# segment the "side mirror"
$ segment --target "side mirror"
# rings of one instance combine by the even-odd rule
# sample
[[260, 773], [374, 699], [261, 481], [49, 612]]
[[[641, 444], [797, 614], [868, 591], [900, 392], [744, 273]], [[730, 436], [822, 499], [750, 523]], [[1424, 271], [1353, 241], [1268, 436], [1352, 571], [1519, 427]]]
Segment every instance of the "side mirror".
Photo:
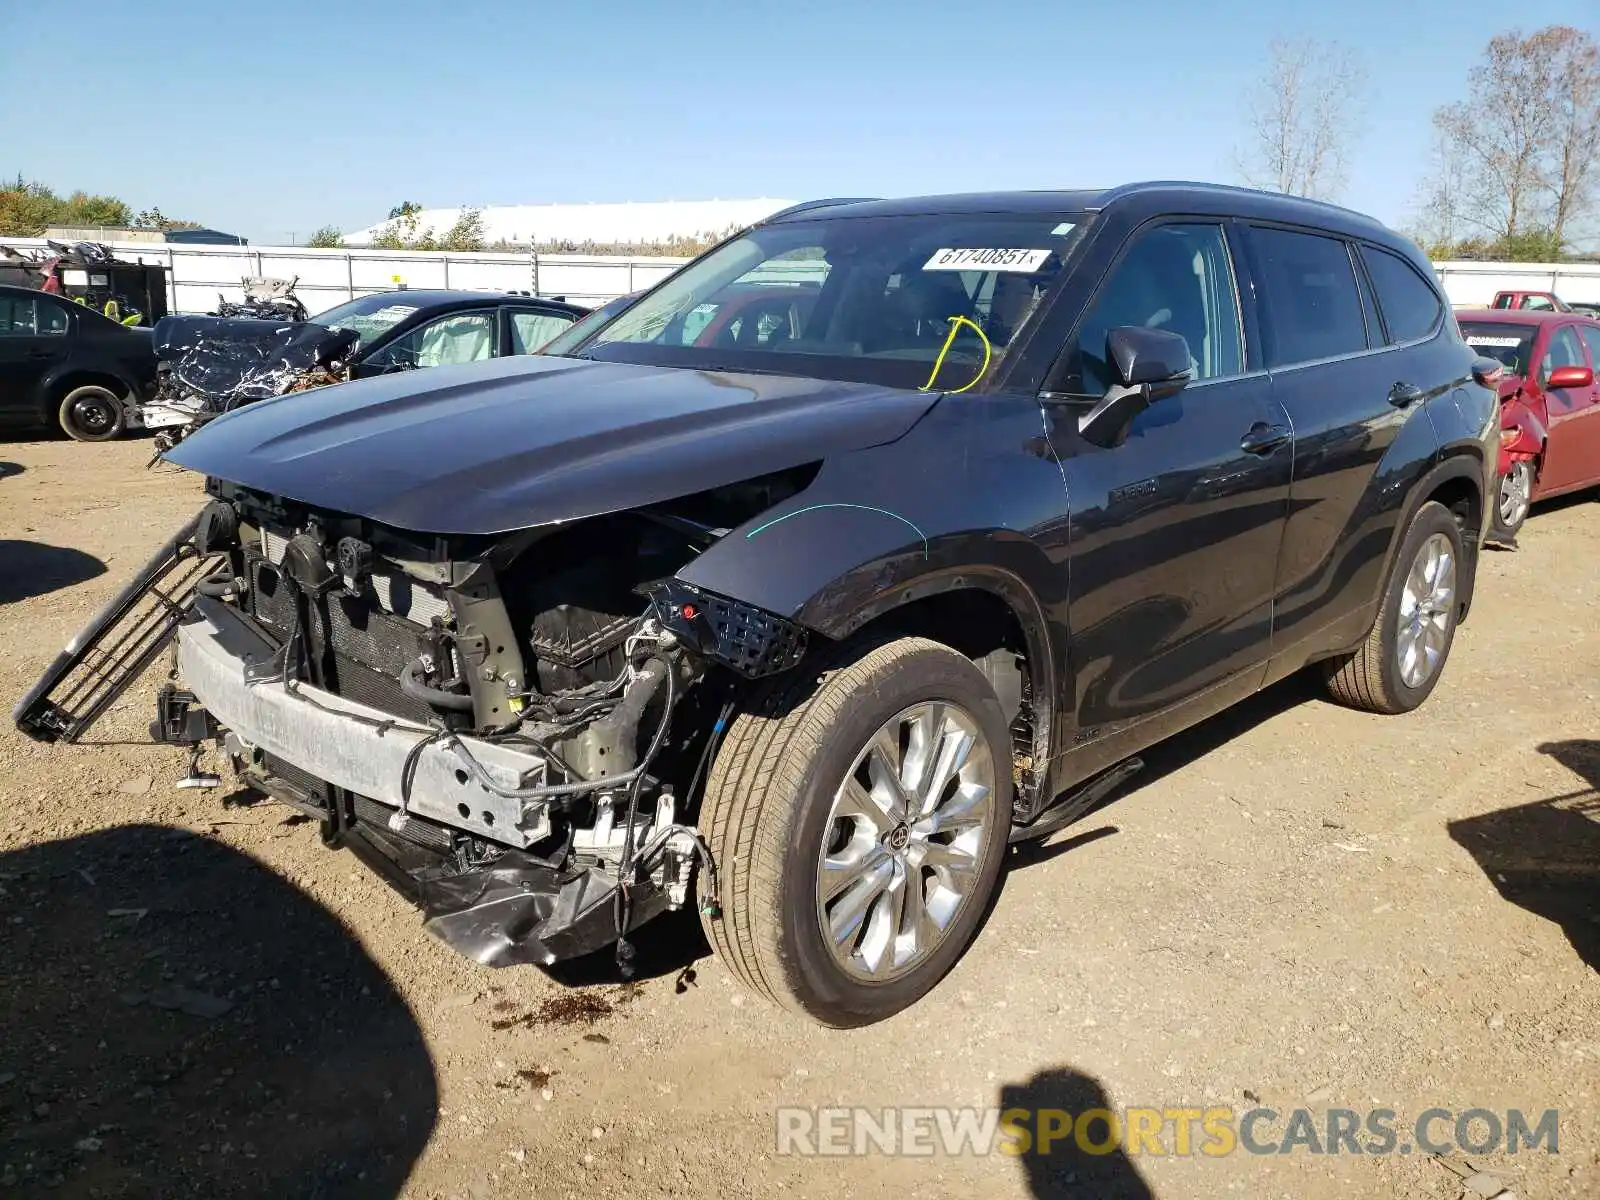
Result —
[[1479, 357], [1474, 360], [1471, 370], [1474, 380], [1482, 386], [1490, 388], [1496, 388], [1504, 377], [1505, 372], [1503, 364], [1497, 360], [1485, 357]]
[[1123, 443], [1132, 420], [1152, 403], [1176, 394], [1190, 381], [1193, 361], [1185, 338], [1173, 332], [1135, 326], [1114, 327], [1107, 335], [1106, 360], [1119, 379], [1091, 411], [1079, 419], [1079, 433], [1087, 440], [1106, 449]]
[[1546, 389], [1554, 390], [1572, 388], [1590, 388], [1594, 382], [1594, 373], [1590, 368], [1581, 366], [1562, 366], [1554, 369], [1550, 374], [1545, 384]]

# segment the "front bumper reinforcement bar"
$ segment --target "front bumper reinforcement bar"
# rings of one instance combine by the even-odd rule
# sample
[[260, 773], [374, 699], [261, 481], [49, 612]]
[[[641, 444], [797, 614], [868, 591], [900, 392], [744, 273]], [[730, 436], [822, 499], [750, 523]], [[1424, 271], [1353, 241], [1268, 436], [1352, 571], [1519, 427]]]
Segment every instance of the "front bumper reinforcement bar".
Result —
[[[402, 803], [402, 773], [412, 748], [437, 731], [300, 682], [289, 684], [282, 679], [246, 682], [246, 667], [269, 664], [279, 652], [226, 603], [200, 595], [177, 629], [178, 667], [185, 686], [212, 715], [248, 746], [274, 756], [318, 778], [398, 810]], [[407, 810], [412, 813], [521, 850], [549, 835], [550, 825], [545, 805], [498, 796], [474, 780], [456, 751], [447, 742], [434, 741], [421, 749], [414, 766]], [[459, 741], [495, 783], [505, 789], [535, 786], [543, 781], [546, 763], [539, 754], [462, 735]]]

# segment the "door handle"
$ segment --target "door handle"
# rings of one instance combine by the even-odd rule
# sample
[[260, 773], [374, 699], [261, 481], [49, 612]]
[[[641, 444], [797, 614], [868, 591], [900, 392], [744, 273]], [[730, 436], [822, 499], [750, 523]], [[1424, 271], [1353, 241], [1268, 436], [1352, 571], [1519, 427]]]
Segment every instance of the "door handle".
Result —
[[1241, 438], [1240, 447], [1244, 452], [1257, 455], [1268, 455], [1290, 439], [1292, 433], [1287, 426], [1258, 422]]
[[54, 352], [50, 350], [36, 349], [32, 349], [25, 352], [26, 357], [32, 359], [48, 359], [54, 357]]
[[1415, 385], [1403, 382], [1396, 382], [1388, 392], [1388, 402], [1396, 408], [1405, 408], [1424, 399], [1424, 393], [1422, 389]]

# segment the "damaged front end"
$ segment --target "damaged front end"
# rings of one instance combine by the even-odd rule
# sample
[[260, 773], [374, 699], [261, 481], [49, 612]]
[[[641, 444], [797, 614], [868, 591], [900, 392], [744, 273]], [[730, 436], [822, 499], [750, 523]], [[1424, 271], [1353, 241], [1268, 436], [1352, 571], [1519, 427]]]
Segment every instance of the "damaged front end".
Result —
[[167, 451], [195, 429], [219, 415], [258, 400], [345, 380], [348, 376], [348, 360], [359, 338], [357, 331], [327, 327], [308, 322], [260, 319], [238, 316], [167, 316], [157, 323], [152, 336], [159, 370], [156, 394], [133, 413], [134, 423], [157, 431], [157, 450]]
[[326, 844], [349, 848], [422, 909], [429, 930], [482, 965], [549, 964], [615, 944], [626, 969], [628, 932], [692, 895], [715, 896], [714, 864], [692, 820], [698, 790], [747, 681], [794, 667], [806, 651], [806, 631], [779, 617], [676, 579], [677, 571], [731, 527], [805, 488], [816, 468], [803, 466], [656, 506], [498, 535], [414, 534], [213, 480], [211, 502], [60, 657], [13, 713], [20, 728], [43, 741], [74, 741], [171, 641], [172, 675], [160, 690], [153, 737], [194, 749], [219, 746], [241, 782], [319, 820]]

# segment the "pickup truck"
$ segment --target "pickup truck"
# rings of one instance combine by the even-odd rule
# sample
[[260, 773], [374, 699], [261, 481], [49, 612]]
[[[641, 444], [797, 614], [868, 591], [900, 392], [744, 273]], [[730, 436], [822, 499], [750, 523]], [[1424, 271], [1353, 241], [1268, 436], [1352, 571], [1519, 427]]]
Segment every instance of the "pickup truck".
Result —
[[1522, 309], [1578, 313], [1600, 318], [1600, 305], [1588, 303], [1569, 304], [1552, 292], [1538, 291], [1504, 290], [1497, 293], [1489, 307], [1496, 309]]

